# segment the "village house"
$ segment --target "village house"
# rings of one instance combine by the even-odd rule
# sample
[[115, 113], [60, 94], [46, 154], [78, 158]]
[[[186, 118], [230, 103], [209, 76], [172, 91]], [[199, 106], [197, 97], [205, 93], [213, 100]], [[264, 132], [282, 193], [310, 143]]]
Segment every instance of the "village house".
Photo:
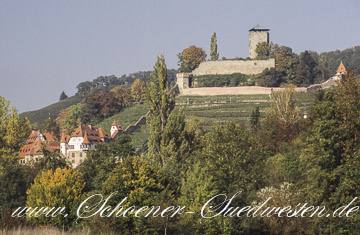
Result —
[[63, 156], [71, 163], [73, 168], [75, 168], [81, 164], [85, 159], [89, 150], [96, 150], [96, 144], [107, 144], [115, 140], [119, 135], [123, 133], [122, 127], [118, 122], [114, 120], [110, 129], [111, 137], [101, 128], [89, 125], [81, 125], [70, 135], [62, 135], [60, 143], [60, 151]]
[[42, 133], [39, 131], [32, 131], [25, 144], [20, 150], [19, 157], [19, 162], [22, 164], [26, 164], [32, 161], [36, 162], [39, 158], [44, 157], [40, 147], [44, 144], [49, 151], [57, 151], [65, 157], [67, 161], [71, 163], [72, 167], [75, 168], [81, 164], [84, 161], [89, 150], [96, 150], [96, 144], [107, 144], [115, 140], [118, 136], [122, 134], [123, 130], [120, 124], [114, 120], [110, 129], [111, 137], [101, 128], [89, 125], [85, 125], [81, 124], [71, 135], [66, 135], [62, 134], [60, 144], [55, 136], [49, 133]]
[[46, 148], [50, 151], [60, 151], [60, 145], [57, 141], [57, 139], [53, 134], [49, 133], [43, 133], [42, 134], [40, 130], [36, 131], [32, 131], [32, 133], [31, 133], [26, 141], [25, 145], [20, 148], [19, 155], [19, 162], [23, 164], [26, 164], [30, 162], [36, 162], [39, 158], [43, 157], [43, 153], [41, 149], [42, 145], [44, 144]]

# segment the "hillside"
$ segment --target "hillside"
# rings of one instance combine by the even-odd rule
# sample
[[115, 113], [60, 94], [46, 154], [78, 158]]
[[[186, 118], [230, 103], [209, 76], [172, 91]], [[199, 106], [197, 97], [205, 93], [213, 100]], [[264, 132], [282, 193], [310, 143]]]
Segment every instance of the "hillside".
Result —
[[126, 108], [122, 111], [120, 113], [116, 114], [115, 115], [105, 119], [97, 125], [97, 126], [102, 128], [108, 132], [109, 132], [111, 125], [114, 120], [118, 121], [124, 130], [128, 126], [137, 122], [140, 117], [144, 115], [148, 112], [148, 110], [145, 104], [138, 104], [133, 106]]
[[41, 128], [41, 123], [42, 123], [47, 119], [49, 118], [56, 119], [62, 109], [64, 109], [76, 104], [80, 103], [84, 97], [80, 96], [73, 96], [66, 99], [62, 100], [58, 102], [37, 110], [26, 112], [20, 114], [20, 118], [23, 119], [27, 117], [31, 123], [37, 123], [39, 124], [39, 128]]
[[[258, 106], [263, 118], [264, 116], [265, 109], [269, 107], [269, 95], [230, 95], [226, 96], [178, 96], [176, 99], [176, 109], [183, 108], [187, 119], [194, 117], [205, 121], [205, 127], [207, 130], [216, 125], [221, 125], [230, 120], [237, 122], [246, 122], [250, 120], [251, 111]], [[145, 104], [141, 104], [128, 108], [127, 108], [118, 114], [106, 119], [97, 125], [108, 131], [113, 121], [116, 120], [121, 124], [124, 130], [129, 124], [135, 123], [142, 115], [146, 114], [148, 110]], [[302, 112], [306, 112], [315, 97], [315, 93], [296, 93], [297, 104]], [[149, 135], [149, 134], [145, 124], [131, 135], [135, 147], [140, 148], [146, 141]]]
[[[176, 104], [178, 108], [183, 107], [186, 117], [195, 117], [205, 121], [205, 126], [209, 128], [212, 126], [224, 124], [226, 121], [231, 120], [237, 122], [250, 120], [251, 111], [258, 106], [263, 117], [264, 115], [265, 109], [269, 107], [269, 95], [230, 95], [226, 96], [181, 96], [177, 97]], [[295, 98], [298, 100], [297, 105], [302, 112], [306, 112], [315, 97], [315, 93], [296, 93]]]

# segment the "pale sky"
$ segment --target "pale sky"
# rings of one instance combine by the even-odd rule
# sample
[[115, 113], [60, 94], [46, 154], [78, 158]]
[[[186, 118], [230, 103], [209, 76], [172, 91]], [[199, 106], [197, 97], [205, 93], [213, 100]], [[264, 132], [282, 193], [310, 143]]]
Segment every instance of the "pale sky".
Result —
[[177, 68], [177, 54], [190, 45], [201, 47], [209, 54], [210, 39], [213, 32], [217, 32], [218, 48], [221, 57], [231, 58], [248, 56], [248, 30], [257, 24], [270, 28], [270, 41], [293, 48], [296, 53], [306, 50], [321, 52], [348, 48], [360, 45], [360, 0], [303, 0], [299, 1], [281, 0], [253, 0], [249, 1], [229, 0], [216, 1], [194, 0], [179, 1], [171, 0], [114, 1], [72, 0], [0, 0], [0, 94], [21, 112], [38, 109], [58, 101], [60, 94], [63, 90], [70, 96], [75, 94], [78, 83], [104, 75], [114, 75], [119, 76], [133, 72], [152, 70], [157, 55], [164, 53], [168, 68]]

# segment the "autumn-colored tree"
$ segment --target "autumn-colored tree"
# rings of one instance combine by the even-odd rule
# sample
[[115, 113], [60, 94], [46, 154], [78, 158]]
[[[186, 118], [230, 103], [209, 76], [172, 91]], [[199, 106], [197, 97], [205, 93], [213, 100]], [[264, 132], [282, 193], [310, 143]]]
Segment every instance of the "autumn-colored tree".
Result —
[[[61, 228], [69, 228], [77, 217], [76, 214], [77, 207], [80, 202], [80, 198], [85, 185], [78, 173], [72, 169], [65, 169], [57, 168], [54, 173], [52, 169], [43, 172], [36, 177], [31, 187], [27, 192], [27, 199], [26, 206], [31, 208], [52, 207], [59, 208], [65, 207], [64, 214], [54, 217], [48, 217], [44, 216], [27, 218], [30, 220], [34, 221], [39, 224], [55, 226]], [[64, 216], [66, 213], [69, 216]]]
[[205, 61], [206, 57], [207, 56], [205, 51], [201, 48], [195, 47], [197, 46], [192, 45], [185, 49], [180, 53], [178, 55], [178, 65], [180, 66], [179, 70], [182, 72], [190, 72], [197, 68], [201, 62]]
[[141, 81], [140, 79], [136, 79], [132, 85], [131, 88], [131, 95], [132, 99], [136, 102], [143, 103], [146, 99], [146, 91], [147, 91], [145, 82]]
[[116, 86], [116, 87], [110, 90], [110, 91], [115, 97], [116, 101], [120, 107], [124, 107], [128, 105], [130, 100], [130, 95], [128, 89], [127, 89], [122, 86]]
[[[123, 97], [124, 99], [123, 92], [118, 91], [120, 92], [111, 92], [113, 91], [108, 92], [106, 91], [100, 94], [100, 93], [95, 94], [95, 101], [99, 106], [100, 107], [100, 111], [99, 115], [101, 119], [101, 120], [107, 117], [109, 117], [121, 111], [121, 109], [125, 106], [124, 104]], [[119, 88], [122, 89], [124, 88]], [[125, 96], [128, 97], [127, 95]], [[127, 90], [126, 93], [127, 94]]]

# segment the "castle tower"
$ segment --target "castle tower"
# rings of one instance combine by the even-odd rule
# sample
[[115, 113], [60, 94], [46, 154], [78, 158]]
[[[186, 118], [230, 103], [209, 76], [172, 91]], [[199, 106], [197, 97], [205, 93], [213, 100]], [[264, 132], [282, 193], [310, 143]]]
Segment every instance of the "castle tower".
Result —
[[62, 133], [60, 143], [60, 152], [61, 152], [63, 156], [67, 156], [67, 143], [69, 138], [65, 135], [63, 134], [65, 133]]
[[191, 86], [191, 81], [190, 74], [188, 73], [181, 72], [176, 74], [177, 82], [178, 87], [180, 90], [188, 88]]
[[122, 128], [120, 124], [115, 120], [114, 120], [111, 127], [110, 131], [111, 135], [112, 138], [116, 137], [115, 136], [118, 132], [122, 132], [123, 129]]
[[269, 31], [271, 30], [261, 27], [263, 26], [258, 25], [249, 30], [249, 55], [250, 59], [256, 59], [257, 55], [256, 50], [258, 44], [264, 42], [265, 42], [269, 43]]

